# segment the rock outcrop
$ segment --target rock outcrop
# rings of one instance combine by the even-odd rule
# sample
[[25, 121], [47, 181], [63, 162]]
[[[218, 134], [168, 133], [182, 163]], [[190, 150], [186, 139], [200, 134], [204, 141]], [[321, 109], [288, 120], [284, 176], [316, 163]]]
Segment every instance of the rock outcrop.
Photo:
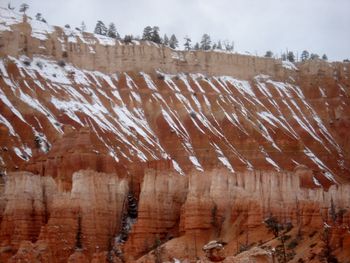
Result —
[[[65, 262], [75, 249], [80, 249], [89, 260], [95, 252], [106, 251], [112, 246], [120, 228], [123, 207], [128, 190], [127, 181], [118, 178], [115, 174], [109, 174], [97, 173], [90, 170], [77, 172], [73, 176], [73, 184], [71, 192], [59, 192], [53, 178], [21, 172], [9, 174], [5, 192], [5, 208], [0, 230], [1, 248], [7, 248], [13, 252], [18, 251], [13, 260], [26, 256], [21, 251], [33, 250], [36, 257], [47, 257], [50, 262]], [[9, 253], [2, 253], [1, 256], [6, 257]], [[26, 243], [21, 242], [24, 240], [30, 241]], [[35, 243], [35, 246], [30, 244], [30, 242]]]
[[[129, 44], [99, 35], [51, 26], [0, 7], [0, 262], [165, 262], [197, 260], [209, 262], [202, 247], [213, 239], [226, 244], [223, 262], [271, 262], [284, 256], [293, 262], [319, 262], [326, 253], [335, 255], [341, 263], [350, 258], [350, 142], [348, 135], [350, 124], [350, 64], [315, 60], [295, 64], [278, 60], [214, 51], [178, 51], [149, 42], [135, 41]], [[285, 226], [282, 231], [270, 232], [263, 221], [272, 217], [277, 225]]]

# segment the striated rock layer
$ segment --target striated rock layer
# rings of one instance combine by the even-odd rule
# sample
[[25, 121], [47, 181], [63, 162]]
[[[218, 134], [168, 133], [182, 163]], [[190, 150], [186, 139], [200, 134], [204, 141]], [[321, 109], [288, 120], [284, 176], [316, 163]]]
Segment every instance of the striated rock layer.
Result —
[[[49, 262], [67, 262], [68, 257], [77, 249], [82, 249], [84, 255], [90, 259], [95, 252], [108, 250], [118, 232], [120, 227], [125, 198], [128, 192], [128, 186], [126, 181], [118, 178], [115, 174], [103, 174], [89, 170], [77, 172], [73, 176], [72, 190], [68, 192], [61, 192], [57, 190], [57, 186], [52, 178], [21, 172], [9, 174], [5, 189], [3, 217], [1, 223], [0, 235], [2, 252], [0, 257], [4, 260], [18, 250], [17, 254], [13, 258], [15, 261], [27, 256], [21, 252], [31, 250], [30, 256], [36, 255], [37, 260], [47, 258]], [[28, 241], [35, 243], [33, 246]]]
[[[320, 188], [311, 188], [304, 184], [297, 173], [259, 172], [248, 172], [231, 174], [224, 169], [216, 169], [205, 173], [193, 172], [185, 178], [170, 170], [159, 171], [148, 169], [142, 181], [138, 205], [138, 216], [128, 232], [128, 240], [120, 247], [120, 251], [116, 254], [114, 249], [120, 233], [123, 215], [126, 211], [125, 200], [128, 193], [127, 181], [113, 174], [96, 173], [90, 170], [74, 173], [71, 192], [59, 192], [53, 178], [21, 172], [9, 174], [3, 199], [4, 209], [0, 232], [1, 241], [0, 254], [2, 260], [12, 262], [27, 259], [43, 262], [74, 262], [79, 259], [88, 262], [111, 259], [133, 262], [142, 257], [139, 261], [153, 262], [155, 255], [159, 255], [165, 261], [174, 258], [182, 259], [200, 257], [206, 258], [201, 247], [212, 239], [219, 239], [226, 243], [225, 253], [228, 258], [234, 256], [242, 244], [254, 246], [260, 243], [261, 249], [271, 246], [276, 246], [276, 242], [263, 223], [264, 219], [274, 215], [280, 223], [291, 223], [293, 227], [288, 234], [292, 236], [300, 235], [306, 244], [313, 242], [315, 252], [322, 247], [322, 234], [325, 225], [331, 229], [331, 245], [340, 259], [349, 257], [350, 195], [350, 185], [332, 186], [327, 192]], [[307, 252], [300, 252], [297, 257], [307, 259], [313, 253], [312, 249]], [[161, 254], [156, 253], [158, 247]], [[152, 253], [141, 257], [151, 251]]]
[[[203, 262], [209, 262], [201, 248], [212, 239], [225, 243], [225, 262], [272, 262], [284, 257], [293, 262], [321, 262], [327, 253], [335, 255], [340, 262], [348, 262], [350, 247], [349, 225], [350, 221], [350, 143], [348, 132], [350, 125], [350, 64], [317, 60], [294, 64], [277, 60], [222, 52], [178, 51], [149, 42], [136, 41], [126, 44], [107, 37], [52, 26], [0, 7], [0, 262], [153, 262], [197, 259]], [[279, 231], [278, 235], [285, 235], [286, 243], [281, 246], [281, 236], [275, 238], [263, 221], [271, 217], [288, 230]]]

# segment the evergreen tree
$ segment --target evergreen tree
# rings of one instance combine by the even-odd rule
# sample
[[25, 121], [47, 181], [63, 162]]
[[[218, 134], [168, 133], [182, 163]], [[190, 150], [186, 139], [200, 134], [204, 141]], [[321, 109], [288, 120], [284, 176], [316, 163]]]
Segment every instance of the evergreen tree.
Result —
[[268, 58], [272, 58], [273, 56], [273, 52], [269, 50], [267, 51], [266, 52], [264, 56]]
[[42, 19], [42, 14], [40, 13], [38, 13], [35, 15], [36, 19], [36, 20], [41, 21]]
[[308, 60], [310, 55], [308, 51], [307, 50], [303, 50], [301, 54], [301, 58], [300, 56], [302, 62], [307, 61]]
[[217, 44], [215, 42], [212, 47], [213, 50], [217, 49]]
[[217, 45], [217, 49], [222, 50], [222, 45], [220, 40], [219, 40]]
[[199, 50], [200, 48], [199, 43], [197, 41], [194, 47], [194, 50]]
[[229, 41], [225, 41], [224, 46], [225, 44], [225, 50], [228, 51], [232, 52], [234, 49], [234, 43], [232, 40], [231, 44]]
[[293, 52], [291, 51], [290, 50], [287, 54], [287, 60], [291, 62], [295, 62], [295, 57]]
[[319, 55], [315, 53], [311, 53], [310, 58], [312, 60], [319, 59]]
[[28, 9], [29, 9], [29, 5], [25, 3], [21, 4], [19, 11], [19, 12], [23, 12], [25, 14]]
[[145, 27], [143, 31], [142, 40], [147, 40], [152, 41], [152, 31], [153, 31], [152, 27], [148, 26], [146, 27]]
[[64, 27], [68, 29], [70, 29], [71, 28], [69, 24], [66, 24]]
[[132, 43], [133, 37], [132, 35], [125, 35], [124, 39], [124, 43], [127, 44]]
[[120, 38], [118, 33], [117, 32], [116, 28], [114, 23], [110, 23], [108, 28], [107, 35], [112, 38], [118, 38], [118, 39]]
[[97, 21], [94, 32], [96, 34], [102, 35], [106, 35], [107, 33], [107, 29], [105, 25], [102, 21], [98, 20], [100, 21]]
[[167, 35], [165, 34], [163, 38], [163, 43], [165, 46], [169, 46], [169, 39]]
[[87, 29], [85, 24], [83, 20], [80, 27], [80, 28], [82, 32], [85, 32], [86, 30]]
[[322, 59], [326, 61], [328, 60], [328, 58], [326, 54], [323, 54]]
[[178, 46], [178, 41], [175, 35], [173, 34], [172, 34], [169, 41], [169, 46], [174, 49], [176, 49]]
[[284, 53], [282, 53], [281, 56], [281, 60], [283, 61], [287, 60], [287, 55]]
[[187, 50], [191, 50], [191, 39], [190, 38], [186, 36], [184, 39], [185, 39], [185, 40], [184, 46], [185, 50], [189, 51]]
[[158, 26], [154, 26], [152, 29], [151, 37], [151, 41], [155, 42], [156, 43], [160, 44], [162, 43], [161, 38], [159, 34], [159, 30], [160, 30]]
[[208, 34], [204, 34], [202, 37], [200, 44], [201, 44], [200, 47], [201, 49], [205, 50], [209, 50], [211, 47], [211, 40], [209, 35]]

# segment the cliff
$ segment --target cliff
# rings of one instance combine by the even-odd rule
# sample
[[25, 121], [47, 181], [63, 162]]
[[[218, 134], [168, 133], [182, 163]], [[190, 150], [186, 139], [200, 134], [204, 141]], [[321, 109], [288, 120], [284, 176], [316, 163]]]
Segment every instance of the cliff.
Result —
[[144, 262], [186, 260], [198, 258], [207, 263], [202, 247], [214, 238], [228, 244], [225, 248], [226, 262], [242, 262], [249, 259], [258, 262], [269, 262], [279, 255], [281, 238], [275, 238], [263, 222], [267, 218], [275, 218], [281, 226], [292, 226], [284, 235], [290, 236], [286, 246], [290, 261], [318, 262], [327, 244], [341, 261], [350, 257], [349, 217], [350, 143], [348, 137], [350, 109], [350, 64], [315, 60], [295, 64], [278, 60], [216, 51], [180, 51], [146, 41], [134, 41], [129, 44], [110, 38], [66, 28], [54, 27], [6, 9], [0, 10], [0, 261], [17, 262], [24, 260], [31, 262]]

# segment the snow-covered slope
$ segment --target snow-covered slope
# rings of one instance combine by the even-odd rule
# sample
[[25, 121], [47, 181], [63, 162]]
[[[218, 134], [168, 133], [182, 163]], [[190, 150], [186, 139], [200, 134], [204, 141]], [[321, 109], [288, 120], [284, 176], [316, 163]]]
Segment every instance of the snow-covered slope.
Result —
[[[87, 127], [94, 133], [114, 160], [121, 163], [144, 162], [166, 159], [171, 160], [173, 167], [182, 175], [193, 169], [200, 171], [217, 166], [224, 166], [231, 172], [248, 169], [267, 170], [290, 170], [298, 164], [305, 164], [322, 173], [329, 180], [335, 182], [337, 177], [346, 174], [348, 160], [344, 142], [332, 124], [332, 112], [336, 111], [340, 114], [349, 112], [348, 92], [345, 86], [337, 83], [328, 91], [321, 87], [316, 93], [303, 90], [296, 82], [290, 79], [284, 82], [278, 81], [269, 76], [259, 75], [250, 80], [240, 80], [230, 76], [216, 76], [208, 77], [201, 74], [184, 74], [171, 75], [159, 71], [153, 74], [141, 72], [121, 72], [117, 74], [107, 75], [97, 71], [81, 70], [70, 64], [60, 65], [55, 61], [41, 57], [30, 58], [24, 56], [17, 58], [10, 57], [4, 58], [0, 61], [1, 81], [1, 113], [0, 117], [2, 141], [9, 151], [2, 151], [2, 162], [16, 163], [22, 160], [30, 162], [33, 152], [38, 146], [35, 141], [39, 133], [47, 145], [52, 145], [63, 134], [65, 125], [72, 126], [78, 130], [83, 127]], [[37, 154], [48, 154], [44, 149]]]

